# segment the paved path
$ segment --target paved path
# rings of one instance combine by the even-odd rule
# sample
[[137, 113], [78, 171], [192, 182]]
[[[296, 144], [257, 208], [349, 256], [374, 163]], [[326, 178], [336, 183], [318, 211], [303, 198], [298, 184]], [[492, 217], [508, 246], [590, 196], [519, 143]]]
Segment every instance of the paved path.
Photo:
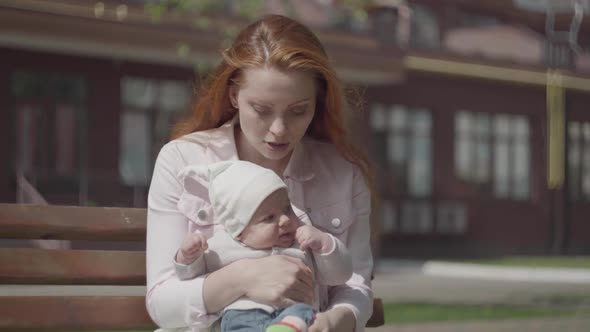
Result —
[[[383, 298], [385, 302], [429, 302], [452, 303], [483, 303], [534, 304], [549, 304], [561, 301], [568, 298], [573, 299], [577, 298], [585, 302], [590, 302], [590, 286], [586, 285], [550, 283], [516, 282], [483, 280], [459, 278], [427, 276], [419, 273], [377, 273], [373, 282], [373, 286], [376, 296]], [[590, 303], [584, 304], [590, 306]]]
[[471, 322], [460, 322], [428, 323], [394, 326], [386, 326], [367, 329], [367, 332], [586, 332], [590, 331], [590, 317], [586, 318], [572, 318], [538, 319], [512, 320], [483, 322], [479, 321]]
[[[568, 304], [564, 299], [581, 299], [579, 304], [590, 307], [590, 283], [579, 283], [563, 282], [563, 278], [556, 278], [554, 282], [545, 281], [541, 282], [535, 282], [519, 280], [498, 280], [478, 278], [442, 276], [424, 273], [425, 262], [406, 260], [381, 260], [376, 267], [375, 279], [373, 281], [373, 287], [376, 295], [382, 298], [387, 302], [411, 302], [470, 303], [527, 304], [552, 305], [558, 302]], [[533, 275], [535, 270], [530, 270]]]

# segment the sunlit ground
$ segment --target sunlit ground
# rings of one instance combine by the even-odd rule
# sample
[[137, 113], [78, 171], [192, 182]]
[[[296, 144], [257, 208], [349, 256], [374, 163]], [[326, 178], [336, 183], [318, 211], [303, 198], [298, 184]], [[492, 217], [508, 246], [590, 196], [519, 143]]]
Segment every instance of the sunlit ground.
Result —
[[470, 260], [460, 261], [466, 263], [489, 264], [494, 265], [509, 266], [532, 267], [564, 268], [583, 268], [590, 269], [590, 256], [542, 256], [536, 257], [514, 256], [509, 256], [507, 257], [503, 257], [491, 259]]

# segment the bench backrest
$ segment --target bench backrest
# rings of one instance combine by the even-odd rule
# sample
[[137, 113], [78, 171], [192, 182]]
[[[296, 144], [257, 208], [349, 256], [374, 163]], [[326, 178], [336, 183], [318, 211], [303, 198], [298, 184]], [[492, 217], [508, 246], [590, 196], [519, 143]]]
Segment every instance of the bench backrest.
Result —
[[[32, 248], [0, 248], [0, 287], [11, 285], [66, 285], [116, 285], [145, 286], [145, 252], [139, 251], [38, 249]], [[145, 309], [145, 289], [141, 295], [105, 295], [79, 296], [75, 295], [38, 296], [34, 294], [14, 295], [0, 291], [0, 330], [28, 329], [37, 331], [41, 326], [45, 330], [89, 330], [156, 329]], [[44, 239], [110, 241], [144, 241], [146, 230], [146, 209], [93, 207], [47, 206], [13, 204], [0, 204], [0, 239]], [[380, 299], [374, 302], [374, 314], [367, 326], [378, 326], [383, 324], [383, 314]]]

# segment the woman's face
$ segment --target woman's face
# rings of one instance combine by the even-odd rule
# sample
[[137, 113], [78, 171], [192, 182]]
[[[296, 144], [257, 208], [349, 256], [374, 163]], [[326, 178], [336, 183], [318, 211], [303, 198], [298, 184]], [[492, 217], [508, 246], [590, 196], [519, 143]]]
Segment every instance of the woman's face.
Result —
[[295, 145], [302, 139], [314, 116], [316, 104], [316, 81], [312, 73], [301, 71], [284, 71], [271, 67], [244, 70], [240, 85], [230, 90], [230, 98], [233, 106], [238, 109], [242, 143], [238, 147], [241, 158], [260, 164], [270, 161], [287, 161]]

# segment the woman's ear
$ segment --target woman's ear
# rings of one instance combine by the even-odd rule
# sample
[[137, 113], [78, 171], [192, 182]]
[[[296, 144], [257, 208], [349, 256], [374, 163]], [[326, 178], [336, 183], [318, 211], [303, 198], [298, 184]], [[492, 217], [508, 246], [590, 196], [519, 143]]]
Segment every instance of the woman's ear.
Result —
[[236, 86], [235, 85], [231, 85], [229, 88], [229, 95], [230, 103], [233, 108], [238, 109], [238, 101], [237, 103], [238, 97], [238, 90]]

